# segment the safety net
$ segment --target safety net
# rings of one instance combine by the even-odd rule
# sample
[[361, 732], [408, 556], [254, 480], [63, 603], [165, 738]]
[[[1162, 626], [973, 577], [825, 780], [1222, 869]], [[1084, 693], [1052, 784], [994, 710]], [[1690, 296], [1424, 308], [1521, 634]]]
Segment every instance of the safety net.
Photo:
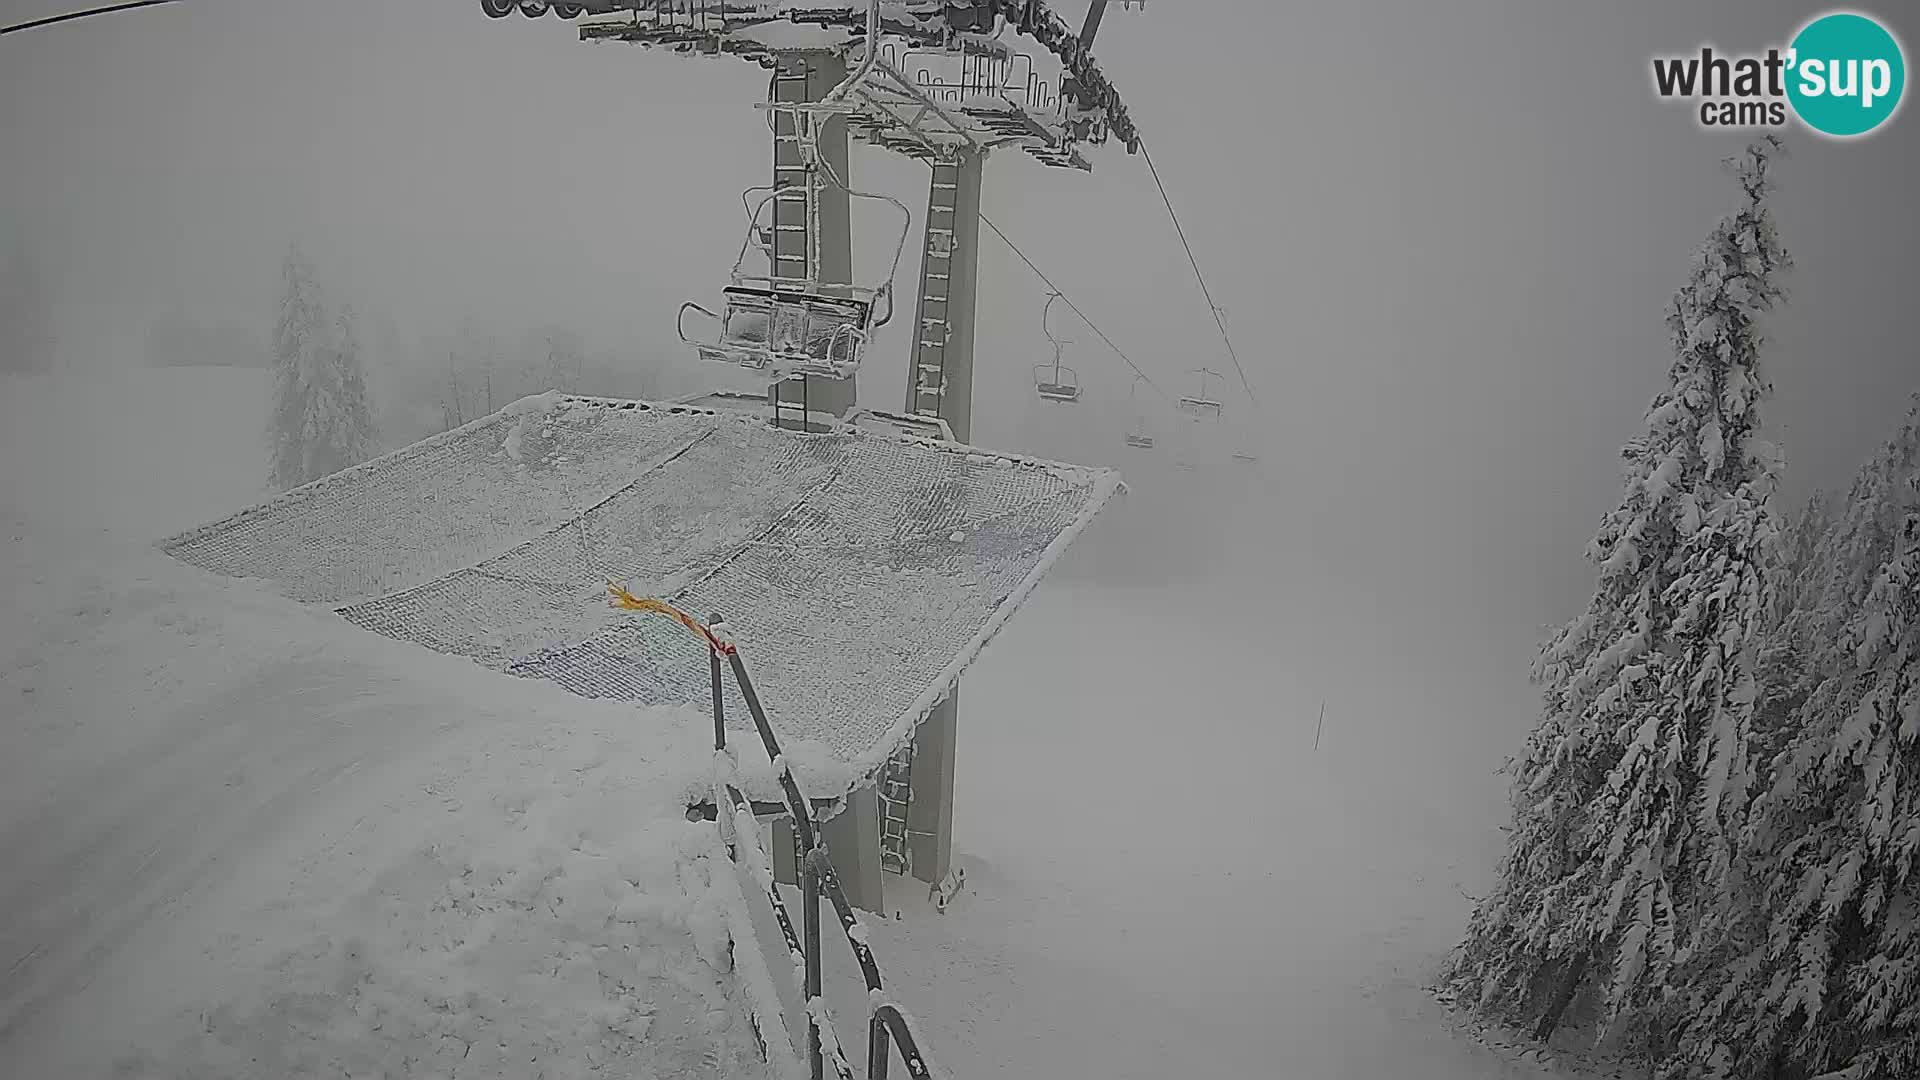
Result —
[[[162, 543], [172, 556], [223, 575], [270, 580], [289, 597], [331, 606], [356, 625], [519, 676], [545, 678], [578, 695], [710, 709], [708, 663], [700, 640], [665, 620], [638, 618], [607, 603], [610, 581], [705, 616], [720, 614], [751, 663], [768, 713], [794, 756], [809, 759], [813, 795], [830, 798], [859, 781], [899, 748], [1119, 484], [1113, 471], [1044, 462], [867, 429], [811, 434], [774, 428], [755, 416], [697, 408], [544, 394]], [[743, 701], [730, 699], [728, 726], [751, 730]]]

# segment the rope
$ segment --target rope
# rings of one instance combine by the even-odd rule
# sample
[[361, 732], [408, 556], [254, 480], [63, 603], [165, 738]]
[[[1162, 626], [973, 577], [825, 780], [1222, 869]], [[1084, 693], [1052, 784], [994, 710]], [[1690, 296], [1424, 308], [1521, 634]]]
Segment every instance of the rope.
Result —
[[1179, 222], [1169, 196], [1153, 163], [1150, 153], [1142, 141], [1141, 151], [1172, 220], [1181, 243], [1184, 248], [1228, 353], [1250, 402], [1258, 406], [1258, 399], [1253, 392], [1221, 316], [1221, 309], [1214, 301], [1183, 228]]
[[1102, 330], [1056, 285], [1037, 266], [1003, 231], [982, 212], [979, 219], [1015, 253], [1028, 268], [1084, 322], [1098, 335], [1101, 339], [1135, 374], [1139, 379], [1144, 381], [1165, 399], [1170, 399], [1170, 395], [1156, 383], [1115, 344], [1111, 338]]
[[0, 35], [32, 29], [92, 16], [143, 7], [175, 2], [175, 0], [130, 0], [125, 2], [82, 11], [48, 17], [14, 25], [0, 27]]

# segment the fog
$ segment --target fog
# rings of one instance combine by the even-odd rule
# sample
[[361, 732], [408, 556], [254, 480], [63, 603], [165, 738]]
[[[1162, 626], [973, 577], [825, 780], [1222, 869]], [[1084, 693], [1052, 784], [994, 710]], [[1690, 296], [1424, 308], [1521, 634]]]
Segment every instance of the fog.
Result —
[[[1803, 4], [1363, 3], [1313, 6], [1200, 0], [1108, 15], [1095, 51], [1127, 100], [1235, 338], [1257, 405], [1231, 380], [1226, 412], [1262, 457], [1257, 469], [1181, 471], [1125, 450], [1130, 372], [1087, 328], [1060, 318], [1087, 400], [1070, 411], [1032, 401], [1031, 366], [1049, 355], [1039, 324], [1046, 288], [984, 229], [974, 442], [1125, 469], [1135, 484], [1112, 529], [1069, 573], [1272, 585], [1272, 594], [1394, 633], [1442, 626], [1489, 657], [1522, 664], [1541, 625], [1571, 615], [1590, 579], [1579, 552], [1617, 489], [1616, 448], [1631, 435], [1670, 358], [1661, 313], [1691, 254], [1738, 193], [1716, 164], [1741, 138], [1707, 133], [1650, 91], [1647, 57], [1700, 44], [1756, 49], [1783, 40], [1813, 9]], [[154, 321], [171, 315], [268, 334], [287, 245], [298, 241], [330, 289], [381, 324], [407, 357], [475, 320], [504, 335], [565, 326], [666, 393], [696, 390], [706, 378], [673, 335], [677, 305], [715, 297], [742, 236], [739, 192], [768, 174], [760, 68], [579, 41], [565, 22], [484, 19], [471, 2], [188, 3], [68, 24], [0, 39], [0, 239], [19, 237], [39, 258], [57, 304], [58, 362], [75, 371], [138, 363]], [[1903, 310], [1916, 294], [1915, 125], [1909, 121], [1854, 145], [1791, 137], [1776, 212], [1797, 262], [1791, 304], [1775, 321], [1773, 430], [1790, 459], [1789, 492], [1841, 483], [1898, 416], [1919, 373]], [[1091, 151], [1093, 174], [1047, 169], [1011, 151], [989, 161], [984, 210], [1169, 394], [1188, 390], [1197, 366], [1233, 371], [1143, 160], [1111, 145]], [[925, 166], [856, 146], [856, 182], [923, 205]], [[862, 403], [897, 408], [904, 386], [905, 319], [884, 331]], [[882, 213], [857, 224], [863, 269], [890, 243]], [[1193, 434], [1144, 386], [1149, 419], [1174, 442]], [[5, 5], [9, 22], [67, 8], [34, 0]]]

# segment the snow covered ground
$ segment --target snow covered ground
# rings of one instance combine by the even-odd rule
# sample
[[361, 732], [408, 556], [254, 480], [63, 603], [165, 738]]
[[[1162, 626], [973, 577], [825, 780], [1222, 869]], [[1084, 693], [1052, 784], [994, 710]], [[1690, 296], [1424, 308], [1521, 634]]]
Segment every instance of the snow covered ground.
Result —
[[[704, 882], [679, 870], [712, 834], [679, 818], [688, 783], [705, 764], [699, 723], [586, 701], [359, 632], [333, 616], [177, 565], [149, 543], [252, 502], [261, 494], [264, 371], [169, 369], [5, 382], [0, 412], [0, 839], [0, 1072], [8, 1076], [379, 1076], [755, 1075], [743, 1006], [699, 953], [713, 933]], [[1524, 683], [1489, 689], [1487, 658], [1421, 627], [1373, 623], [1366, 603], [1321, 601], [1284, 580], [1257, 597], [1227, 578], [1124, 587], [1063, 567], [967, 677], [962, 698], [955, 836], [969, 887], [943, 915], [910, 894], [871, 932], [884, 972], [955, 1076], [1272, 1076], [1388, 1080], [1548, 1075], [1456, 1036], [1421, 987], [1489, 876], [1502, 806], [1494, 765], [1532, 713]], [[835, 1008], [850, 1039], [864, 1013], [843, 946], [829, 940]], [[1156, 511], [1143, 492], [1096, 523], [1090, 542]], [[1331, 698], [1318, 751], [1314, 729], [1321, 696]]]
[[1466, 692], [1436, 671], [1403, 687], [1341, 685], [1317, 753], [1313, 748], [1318, 700], [1308, 693], [1329, 684], [1309, 645], [1288, 657], [1243, 624], [1201, 630], [1207, 598], [1165, 590], [1046, 589], [963, 686], [955, 838], [969, 887], [942, 916], [923, 901], [904, 903], [901, 920], [874, 927], [876, 947], [957, 1076], [1244, 1076], [1411, 1080], [1548, 1075], [1457, 1037], [1423, 987], [1441, 955], [1453, 942], [1492, 862], [1499, 791], [1489, 759], [1462, 748], [1458, 729], [1441, 720]]
[[166, 532], [249, 501], [256, 490], [260, 373], [174, 369], [77, 384], [15, 379], [5, 386], [0, 453], [11, 464], [1, 488], [6, 613], [0, 629], [0, 1075], [12, 1076], [391, 1076], [759, 1075], [744, 1010], [709, 964], [717, 931], [702, 857], [717, 835], [684, 819], [688, 786], [708, 761], [703, 720], [582, 701], [541, 682], [511, 679], [359, 631], [333, 616], [185, 568], [147, 546]]

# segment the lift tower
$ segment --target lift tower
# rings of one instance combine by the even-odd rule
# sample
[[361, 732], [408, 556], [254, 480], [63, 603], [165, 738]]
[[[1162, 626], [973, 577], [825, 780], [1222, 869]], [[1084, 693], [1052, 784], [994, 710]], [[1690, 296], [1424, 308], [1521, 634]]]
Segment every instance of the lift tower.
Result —
[[[898, 201], [852, 188], [849, 138], [925, 161], [930, 168], [917, 285], [906, 331], [908, 376], [904, 414], [876, 413], [919, 435], [933, 424], [964, 444], [972, 438], [974, 338], [981, 191], [986, 158], [997, 148], [1020, 149], [1046, 165], [1090, 171], [1080, 147], [1117, 141], [1136, 154], [1140, 140], [1118, 93], [1089, 51], [1109, 4], [1095, 0], [1077, 34], [1042, 0], [648, 0], [590, 0], [572, 5], [481, 0], [489, 16], [557, 14], [577, 21], [581, 40], [622, 42], [698, 55], [742, 57], [768, 69], [773, 152], [769, 215], [755, 217], [722, 312], [685, 305], [719, 324], [713, 340], [687, 338], [705, 357], [767, 372], [771, 420], [779, 425], [819, 430], [855, 409], [857, 372], [875, 331], [895, 320], [891, 276], [882, 288], [858, 285], [851, 257], [849, 198]], [[858, 853], [841, 874], [855, 905], [879, 909], [882, 871], [913, 876], [937, 887], [950, 883], [952, 794], [958, 687], [923, 721], [913, 740], [872, 778], [876, 797], [857, 800], [825, 825], [833, 851]], [[772, 266], [763, 278], [740, 269], [756, 251]]]

